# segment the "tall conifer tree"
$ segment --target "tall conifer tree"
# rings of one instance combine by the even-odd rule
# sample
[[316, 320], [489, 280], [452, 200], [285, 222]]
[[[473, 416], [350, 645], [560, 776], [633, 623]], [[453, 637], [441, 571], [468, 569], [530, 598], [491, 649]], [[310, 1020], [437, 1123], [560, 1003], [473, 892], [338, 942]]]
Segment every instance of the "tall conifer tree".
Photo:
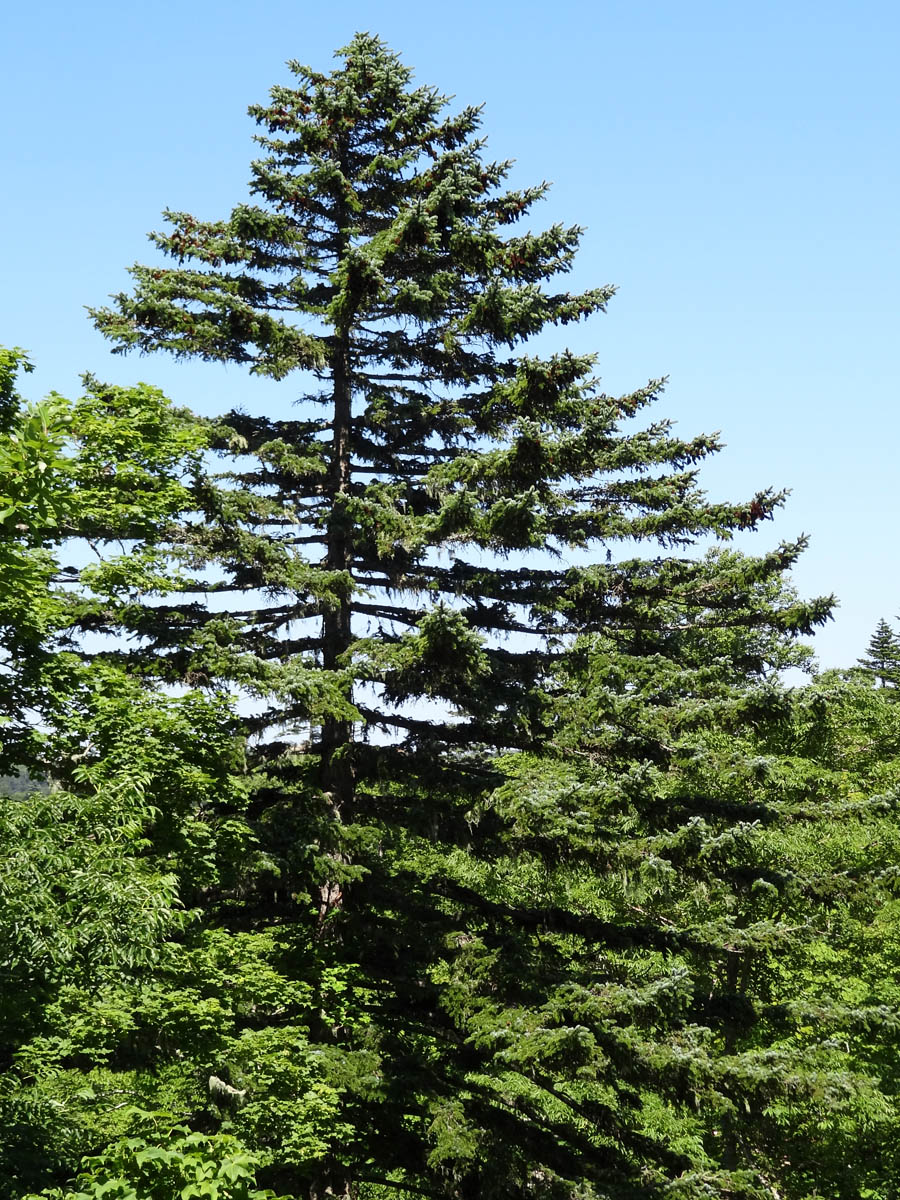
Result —
[[[700, 989], [727, 996], [702, 1010], [726, 1058], [737, 1053], [736, 1031], [758, 1030], [750, 1005], [734, 1020], [736, 981], [670, 956], [694, 943], [729, 961], [729, 921], [679, 929], [663, 908], [609, 882], [648, 857], [664, 874], [704, 855], [688, 908], [706, 891], [728, 910], [739, 803], [692, 779], [690, 802], [657, 776], [691, 755], [688, 731], [722, 704], [762, 722], [767, 692], [742, 706], [734, 699], [792, 659], [788, 642], [826, 617], [829, 603], [799, 604], [779, 583], [803, 544], [784, 545], [762, 558], [686, 553], [704, 535], [725, 539], [768, 518], [782, 497], [767, 490], [740, 504], [709, 502], [697, 484], [698, 465], [719, 447], [715, 437], [677, 438], [666, 420], [641, 423], [658, 383], [617, 399], [600, 390], [591, 356], [525, 354], [530, 336], [603, 310], [611, 288], [571, 294], [554, 281], [572, 265], [580, 229], [518, 230], [547, 188], [505, 189], [509, 164], [485, 161], [477, 108], [447, 117], [445, 96], [412, 84], [411, 73], [376, 37], [357, 35], [327, 76], [292, 62], [294, 81], [251, 110], [262, 130], [248, 202], [214, 223], [170, 211], [168, 231], [152, 236], [170, 264], [133, 267], [134, 290], [94, 316], [115, 347], [239, 364], [284, 383], [299, 414], [231, 413], [217, 425], [217, 445], [233, 464], [197, 489], [196, 511], [170, 532], [170, 552], [195, 569], [165, 605], [130, 607], [120, 618], [144, 639], [132, 660], [167, 681], [245, 691], [255, 702], [243, 725], [255, 741], [246, 788], [261, 852], [241, 888], [198, 893], [208, 927], [185, 971], [209, 982], [230, 953], [269, 963], [265, 986], [231, 1007], [201, 1060], [246, 1100], [227, 1114], [232, 1128], [271, 1157], [266, 1183], [292, 1195], [352, 1195], [359, 1186], [454, 1197], [649, 1195], [670, 1184], [686, 1196], [769, 1194], [735, 1134], [689, 1122], [673, 1128], [665, 1115], [718, 1095], [729, 1112], [731, 1082], [690, 1084], [688, 1042], [697, 1035]], [[648, 1028], [628, 1073], [626, 1025]], [[582, 776], [570, 766], [584, 756], [601, 771]], [[603, 695], [587, 716], [572, 697]], [[648, 812], [654, 838], [625, 803]], [[636, 542], [654, 547], [648, 558], [629, 557]]]
[[900, 683], [900, 640], [888, 622], [882, 618], [878, 623], [869, 641], [866, 655], [857, 660], [859, 664], [868, 675], [883, 687], [896, 688]]

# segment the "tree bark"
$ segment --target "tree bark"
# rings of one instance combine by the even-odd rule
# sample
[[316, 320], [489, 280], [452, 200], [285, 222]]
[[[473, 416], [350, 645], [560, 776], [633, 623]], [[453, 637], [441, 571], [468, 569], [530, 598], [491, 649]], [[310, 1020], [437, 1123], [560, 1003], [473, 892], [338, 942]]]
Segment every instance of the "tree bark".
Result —
[[[329, 488], [332, 505], [327, 532], [326, 566], [330, 570], [342, 571], [349, 568], [351, 553], [351, 540], [340, 498], [349, 491], [352, 465], [351, 443], [352, 395], [346, 333], [338, 336], [333, 363], [334, 390], [332, 459]], [[339, 824], [352, 801], [354, 785], [353, 768], [349, 750], [353, 734], [352, 723], [339, 717], [327, 717], [323, 723], [321, 734], [321, 777], [323, 794], [332, 820]], [[326, 609], [323, 618], [323, 667], [330, 671], [339, 669], [341, 657], [352, 644], [352, 616], [349, 598], [342, 597], [337, 607]], [[340, 907], [343, 898], [340, 883], [328, 879], [319, 888], [319, 922], [323, 923], [333, 909]], [[340, 851], [334, 847], [332, 854], [336, 861], [341, 861]]]

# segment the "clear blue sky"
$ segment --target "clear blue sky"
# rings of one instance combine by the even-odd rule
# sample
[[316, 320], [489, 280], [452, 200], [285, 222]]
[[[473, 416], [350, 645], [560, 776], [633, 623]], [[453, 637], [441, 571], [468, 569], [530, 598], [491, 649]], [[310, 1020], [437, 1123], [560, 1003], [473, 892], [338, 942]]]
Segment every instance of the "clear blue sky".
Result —
[[0, 43], [0, 101], [4, 115], [0, 204], [0, 342], [27, 347], [40, 367], [28, 389], [74, 392], [81, 370], [123, 383], [142, 378], [163, 385], [175, 399], [209, 413], [238, 402], [245, 383], [238, 371], [111, 356], [82, 310], [127, 285], [124, 267], [151, 254], [144, 239], [165, 206], [216, 219], [243, 197], [253, 129], [244, 109], [286, 76], [283, 60], [294, 57], [328, 70], [333, 52], [359, 28], [378, 32], [416, 69], [417, 79], [456, 94], [459, 104], [484, 101], [490, 153], [516, 159], [515, 181], [553, 180], [555, 187], [535, 221], [565, 220], [588, 227], [575, 283], [615, 282], [621, 289], [608, 314], [567, 337], [579, 349], [597, 349], [606, 389], [625, 391], [661, 374], [670, 376], [664, 407], [684, 434], [719, 428], [729, 445], [704, 475], [714, 497], [738, 499], [769, 483], [794, 489], [784, 516], [746, 545], [753, 549], [805, 530], [813, 541], [795, 580], [804, 594], [837, 593], [842, 607], [816, 643], [822, 665], [849, 665], [863, 649], [877, 619], [900, 612], [897, 355], [900, 306], [899, 6], [889, 2], [636, 0], [545, 3], [461, 0], [445, 5], [386, 0], [378, 4], [223, 0], [38, 3], [9, 6]]

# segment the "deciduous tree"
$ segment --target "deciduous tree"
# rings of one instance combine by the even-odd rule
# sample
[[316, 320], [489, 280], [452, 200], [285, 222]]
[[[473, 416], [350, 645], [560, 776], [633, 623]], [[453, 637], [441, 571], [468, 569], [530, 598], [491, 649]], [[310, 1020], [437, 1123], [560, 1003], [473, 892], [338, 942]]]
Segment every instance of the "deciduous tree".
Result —
[[81, 1157], [132, 1125], [128, 1112], [141, 1102], [139, 1049], [122, 1050], [152, 979], [165, 975], [191, 922], [189, 905], [203, 888], [236, 877], [254, 843], [242, 816], [241, 745], [227, 703], [195, 693], [167, 697], [128, 668], [115, 639], [121, 610], [170, 586], [169, 565], [157, 551], [155, 533], [186, 506], [191, 469], [207, 436], [195, 420], [174, 411], [154, 388], [102, 389], [94, 381], [74, 405], [57, 395], [30, 406], [16, 392], [15, 375], [27, 362], [19, 352], [0, 352], [0, 459], [4, 492], [0, 517], [0, 682], [3, 712], [0, 772], [18, 777], [0, 798], [0, 1195], [11, 1198], [74, 1175]]

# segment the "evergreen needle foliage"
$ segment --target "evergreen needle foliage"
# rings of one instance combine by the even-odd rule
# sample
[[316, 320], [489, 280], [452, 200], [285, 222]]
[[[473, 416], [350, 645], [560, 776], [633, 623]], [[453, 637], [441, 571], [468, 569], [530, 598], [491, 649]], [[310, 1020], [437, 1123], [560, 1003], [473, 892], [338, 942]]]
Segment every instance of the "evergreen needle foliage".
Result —
[[[840, 1173], [858, 1124], [891, 1119], [875, 1075], [815, 1037], [791, 1043], [812, 1010], [778, 964], [810, 962], [817, 890], [834, 861], [805, 869], [821, 780], [796, 744], [792, 700], [775, 683], [779, 669], [805, 660], [794, 640], [828, 617], [829, 600], [801, 604], [783, 581], [803, 541], [751, 558], [694, 544], [758, 526], [783, 499], [767, 490], [740, 504], [709, 502], [696, 477], [716, 438], [679, 439], [667, 421], [648, 417], [659, 383], [616, 398], [601, 391], [590, 356], [526, 353], [531, 336], [602, 311], [613, 290], [564, 291], [581, 230], [522, 228], [546, 188], [506, 189], [509, 165], [485, 159], [478, 108], [447, 116], [447, 98], [425, 86], [376, 38], [358, 34], [326, 75], [292, 62], [293, 81], [252, 110], [261, 130], [249, 201], [218, 222], [170, 211], [167, 231], [152, 236], [164, 263], [133, 268], [134, 290], [93, 315], [114, 346], [236, 364], [281, 381], [297, 415], [230, 413], [210, 428], [223, 470], [200, 470], [190, 494], [126, 529], [137, 550], [77, 576], [98, 597], [73, 623], [135, 636], [106, 650], [104, 661], [127, 677], [250, 698], [240, 725], [247, 742], [219, 787], [170, 819], [182, 903], [194, 914], [154, 970], [82, 998], [76, 1046], [46, 1051], [58, 1069], [90, 1061], [89, 1014], [102, 1005], [122, 1015], [104, 1043], [100, 1092], [68, 1097], [70, 1120], [92, 1129], [119, 1074], [138, 1107], [170, 1112], [182, 1142], [156, 1141], [173, 1172], [205, 1145], [212, 1180], [237, 1137], [260, 1187], [293, 1197], [650, 1197], [813, 1197], [864, 1179]], [[149, 1144], [145, 1125], [81, 1176], [79, 1194], [106, 1195], [113, 1166], [136, 1195]], [[204, 708], [202, 746], [224, 745], [231, 718]], [[835, 1028], [866, 1005], [821, 1004]], [[91, 384], [95, 404], [122, 408], [122, 393]], [[813, 1127], [828, 1128], [828, 1145], [810, 1145]], [[131, 1132], [123, 1116], [107, 1139]]]
[[866, 655], [858, 660], [859, 665], [873, 681], [882, 687], [894, 689], [900, 684], [900, 639], [886, 620], [880, 619], [870, 639]]

